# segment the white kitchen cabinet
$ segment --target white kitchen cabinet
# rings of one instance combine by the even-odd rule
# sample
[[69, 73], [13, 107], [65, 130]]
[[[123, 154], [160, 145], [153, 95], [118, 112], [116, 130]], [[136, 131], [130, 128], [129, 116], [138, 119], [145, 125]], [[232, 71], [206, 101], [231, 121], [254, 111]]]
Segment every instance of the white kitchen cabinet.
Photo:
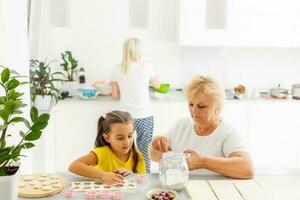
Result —
[[180, 45], [189, 46], [234, 46], [273, 47], [295, 47], [300, 46], [300, 40], [299, 36], [300, 28], [300, 2], [295, 0], [278, 0], [274, 1], [270, 0], [246, 0], [242, 1], [234, 0], [227, 0], [227, 6], [223, 6], [226, 11], [226, 27], [222, 29], [208, 29], [205, 22], [209, 21], [207, 11], [206, 0], [181, 0], [180, 15], [180, 26], [179, 41]]
[[300, 102], [292, 101], [287, 102], [278, 100], [279, 101], [265, 101], [253, 102], [249, 113], [250, 117], [249, 136], [249, 147], [256, 166], [260, 168], [295, 168], [300, 167], [297, 163], [298, 158], [299, 160], [298, 147], [300, 142], [299, 137], [299, 119], [297, 119], [300, 112]]

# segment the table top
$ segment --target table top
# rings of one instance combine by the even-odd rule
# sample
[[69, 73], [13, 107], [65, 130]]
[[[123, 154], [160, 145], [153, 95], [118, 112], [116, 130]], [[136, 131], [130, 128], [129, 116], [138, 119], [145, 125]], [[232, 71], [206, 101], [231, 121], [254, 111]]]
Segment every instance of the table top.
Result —
[[[259, 176], [254, 178], [253, 181], [259, 185], [268, 198], [273, 200], [286, 199], [293, 200], [300, 199], [300, 191], [298, 190], [300, 187], [300, 175], [292, 175], [288, 176]], [[130, 200], [134, 199], [145, 200], [147, 199], [146, 195], [148, 191], [156, 188], [160, 188], [160, 182], [159, 184], [158, 174], [147, 174], [147, 180], [143, 183], [137, 183], [137, 187], [134, 189], [126, 191], [122, 199], [123, 200]], [[224, 176], [218, 175], [190, 175], [189, 180], [205, 180], [206, 183], [210, 183], [215, 184], [214, 180], [224, 180], [232, 182], [241, 181], [237, 179], [232, 179]], [[85, 181], [89, 179], [72, 174], [68, 172], [61, 172], [57, 174], [62, 176], [69, 181], [69, 185], [64, 189], [69, 188], [70, 187], [70, 183], [74, 181]], [[62, 192], [56, 195], [44, 198], [44, 200], [49, 200], [66, 199], [65, 194], [65, 190], [62, 191]], [[190, 199], [188, 194], [186, 190], [178, 191], [178, 200], [186, 200]], [[86, 199], [86, 195], [85, 192], [76, 192], [74, 196], [70, 199], [77, 200], [82, 199]], [[130, 178], [136, 178], [136, 175], [132, 174]], [[26, 198], [19, 197], [19, 200], [26, 200]], [[242, 199], [250, 199], [252, 198], [247, 198], [243, 197]], [[220, 183], [216, 185], [220, 188]]]

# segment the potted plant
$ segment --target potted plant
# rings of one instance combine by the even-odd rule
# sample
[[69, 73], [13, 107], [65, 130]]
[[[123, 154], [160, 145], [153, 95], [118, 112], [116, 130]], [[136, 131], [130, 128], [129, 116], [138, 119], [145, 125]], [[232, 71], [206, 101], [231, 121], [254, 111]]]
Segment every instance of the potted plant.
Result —
[[35, 59], [31, 59], [30, 63], [30, 67], [31, 99], [33, 103], [34, 101], [35, 106], [41, 110], [48, 110], [51, 104], [53, 98], [57, 104], [60, 93], [59, 89], [56, 87], [54, 83], [58, 81], [63, 82], [63, 79], [58, 77], [59, 75], [63, 77], [63, 73], [61, 72], [57, 72], [51, 73], [51, 69], [50, 65], [52, 62], [47, 63], [45, 59], [45, 61], [40, 61]]
[[70, 96], [74, 96], [76, 93], [77, 85], [78, 85], [76, 81], [76, 74], [78, 70], [78, 60], [76, 60], [73, 56], [71, 51], [64, 51], [66, 52], [62, 53], [61, 54], [62, 63], [60, 65], [65, 74], [66, 79], [64, 82], [64, 84], [63, 89], [67, 91], [68, 91]]
[[[1, 91], [0, 102], [0, 154], [0, 189], [1, 199], [17, 199], [18, 191], [19, 174], [18, 172], [19, 166], [13, 164], [19, 161], [20, 157], [23, 156], [21, 153], [23, 149], [28, 149], [36, 146], [31, 142], [40, 138], [43, 129], [47, 126], [50, 115], [46, 113], [39, 115], [38, 111], [35, 107], [31, 107], [30, 112], [30, 121], [23, 117], [22, 109], [27, 106], [21, 98], [24, 93], [18, 92], [18, 87], [23, 84], [28, 82], [21, 82], [22, 77], [12, 70], [4, 67], [0, 65], [2, 70], [0, 76], [1, 77], [0, 84]], [[20, 135], [20, 139], [14, 136], [16, 132]], [[16, 128], [20, 126], [20, 129]]]

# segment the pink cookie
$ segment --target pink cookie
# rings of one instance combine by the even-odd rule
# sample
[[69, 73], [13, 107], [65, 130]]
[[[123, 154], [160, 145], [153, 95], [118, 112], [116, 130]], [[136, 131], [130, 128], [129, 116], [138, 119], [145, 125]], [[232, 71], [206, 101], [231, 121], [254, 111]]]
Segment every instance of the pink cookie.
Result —
[[114, 191], [113, 194], [113, 198], [114, 200], [118, 200], [122, 199], [123, 195], [123, 191]]
[[68, 198], [72, 198], [74, 196], [75, 192], [73, 189], [67, 189], [65, 193], [65, 196]]
[[137, 175], [137, 182], [140, 183], [144, 183], [147, 177], [147, 175], [145, 174], [141, 174]]
[[99, 191], [99, 195], [101, 199], [109, 199], [111, 196], [112, 195], [110, 190], [102, 189], [104, 190], [101, 190]]
[[97, 195], [97, 192], [93, 190], [89, 190], [91, 191], [87, 191], [86, 194], [87, 199], [91, 200], [96, 199]]

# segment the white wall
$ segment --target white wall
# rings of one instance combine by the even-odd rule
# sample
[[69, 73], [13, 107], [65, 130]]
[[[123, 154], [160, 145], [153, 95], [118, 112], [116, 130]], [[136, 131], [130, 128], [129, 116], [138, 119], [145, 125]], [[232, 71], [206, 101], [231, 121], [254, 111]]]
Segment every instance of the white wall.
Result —
[[[60, 52], [68, 49], [73, 51], [74, 55], [78, 58], [80, 66], [86, 67], [88, 82], [91, 82], [96, 79], [109, 79], [110, 73], [114, 65], [120, 62], [122, 54], [122, 44], [125, 38], [129, 36], [136, 36], [140, 38], [144, 45], [144, 59], [154, 64], [156, 70], [163, 81], [167, 81], [172, 83], [176, 86], [182, 86], [187, 81], [197, 74], [209, 74], [215, 76], [219, 79], [229, 88], [241, 83], [250, 88], [254, 87], [258, 88], [273, 87], [280, 83], [284, 86], [290, 87], [291, 83], [300, 82], [300, 80], [297, 76], [300, 72], [300, 48], [237, 48], [215, 47], [183, 47], [178, 45], [178, 34], [179, 0], [163, 0], [165, 1], [154, 0], [150, 1], [150, 25], [148, 29], [130, 29], [128, 24], [128, 1], [122, 0], [91, 0], [87, 1], [79, 0], [68, 1], [69, 7], [66, 17], [70, 20], [68, 26], [64, 27], [54, 27], [49, 25], [43, 29], [47, 29], [42, 36], [40, 50], [40, 54], [32, 55], [43, 59], [47, 57], [51, 59], [60, 59]], [[50, 20], [45, 17], [45, 21]], [[55, 63], [58, 67], [59, 62]]]
[[[26, 1], [10, 0], [0, 0], [0, 25], [1, 29], [0, 34], [0, 64], [11, 68], [15, 70], [22, 75], [29, 76], [29, 54], [28, 47], [27, 24], [27, 6]], [[22, 165], [21, 166], [22, 173], [30, 173], [33, 167], [32, 154], [32, 150], [22, 151], [22, 155], [27, 155], [28, 157], [21, 160]], [[30, 103], [29, 85], [21, 86], [19, 92], [24, 92], [23, 102], [29, 105]], [[21, 138], [18, 131], [16, 132], [15, 128], [9, 128], [10, 133], [14, 133], [12, 138], [7, 142], [15, 144], [20, 141]], [[23, 109], [24, 115], [27, 119], [29, 116], [29, 107]]]

